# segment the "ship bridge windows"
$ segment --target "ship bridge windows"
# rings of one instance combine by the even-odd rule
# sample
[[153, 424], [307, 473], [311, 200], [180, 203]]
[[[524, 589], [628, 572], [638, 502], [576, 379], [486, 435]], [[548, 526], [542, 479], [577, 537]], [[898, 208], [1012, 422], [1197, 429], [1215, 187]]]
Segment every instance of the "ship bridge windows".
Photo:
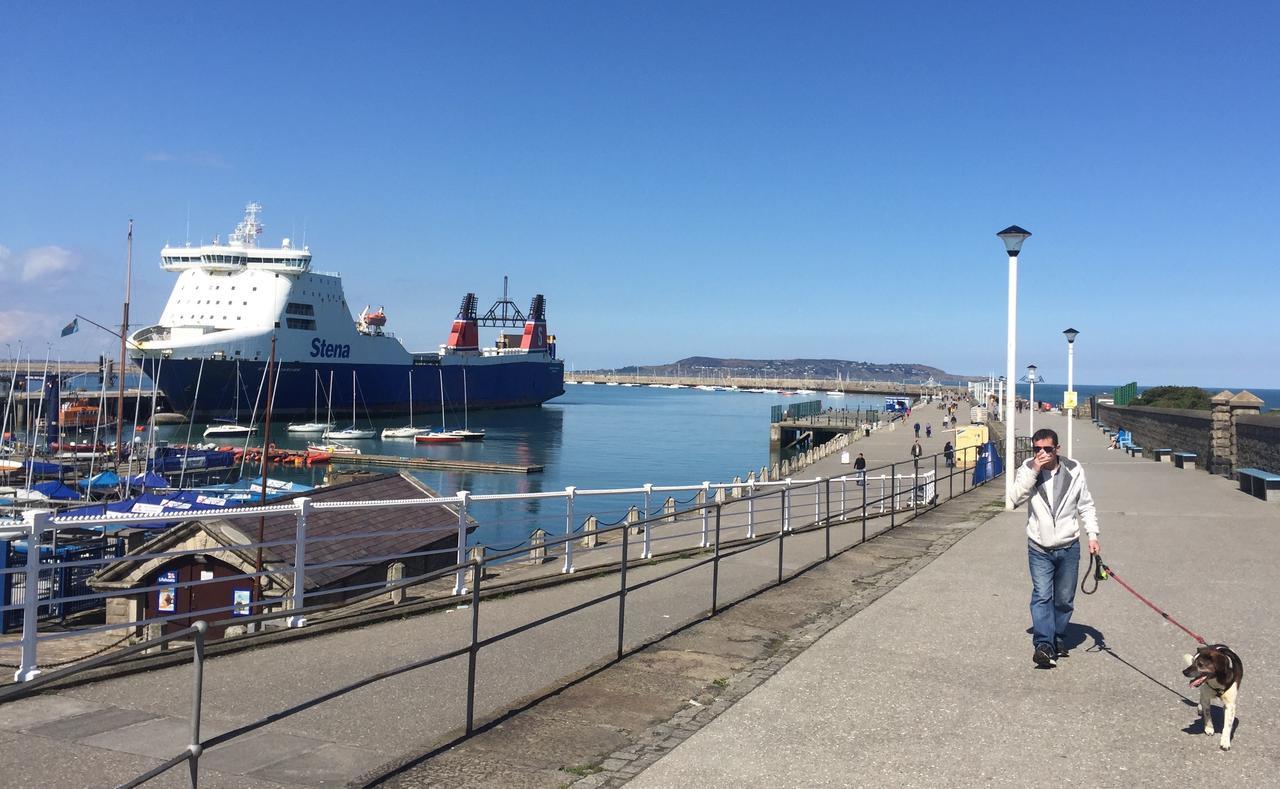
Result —
[[311, 316], [315, 315], [314, 305], [305, 303], [289, 302], [286, 308], [286, 315]]
[[286, 319], [286, 328], [312, 331], [316, 331], [316, 323], [314, 320], [290, 317]]

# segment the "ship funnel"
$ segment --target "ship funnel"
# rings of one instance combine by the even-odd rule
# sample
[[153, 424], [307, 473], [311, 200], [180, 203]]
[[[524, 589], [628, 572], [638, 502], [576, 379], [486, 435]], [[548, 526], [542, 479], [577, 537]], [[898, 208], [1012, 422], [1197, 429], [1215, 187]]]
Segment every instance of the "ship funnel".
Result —
[[446, 346], [447, 350], [456, 351], [479, 351], [479, 338], [477, 314], [477, 301], [474, 293], [467, 293], [462, 302], [457, 317], [453, 323]]
[[524, 326], [524, 331], [521, 341], [521, 348], [527, 351], [538, 351], [547, 350], [548, 344], [545, 315], [545, 297], [541, 294], [536, 294], [531, 303], [528, 318]]

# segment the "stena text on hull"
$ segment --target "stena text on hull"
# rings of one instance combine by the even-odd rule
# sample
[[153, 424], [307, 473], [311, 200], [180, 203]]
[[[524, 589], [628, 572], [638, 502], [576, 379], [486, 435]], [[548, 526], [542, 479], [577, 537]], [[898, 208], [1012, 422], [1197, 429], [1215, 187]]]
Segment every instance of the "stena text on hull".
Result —
[[[270, 354], [272, 335], [276, 335], [278, 368], [272, 410], [280, 416], [311, 415], [315, 406], [315, 380], [335, 382], [325, 396], [333, 404], [357, 401], [357, 408], [373, 415], [405, 415], [412, 409], [427, 413], [443, 404], [446, 409], [472, 409], [536, 406], [563, 393], [563, 363], [556, 358], [555, 338], [546, 333], [545, 297], [536, 294], [526, 315], [504, 294], [484, 316], [478, 316], [476, 295], [467, 293], [445, 343], [433, 352], [410, 352], [385, 327], [388, 319], [382, 309], [364, 309], [357, 320], [351, 317], [340, 275], [313, 271], [310, 249], [294, 247], [286, 237], [279, 248], [258, 247], [260, 205], [252, 203], [226, 243], [163, 248], [160, 268], [180, 274], [158, 323], [134, 332], [130, 338], [131, 359], [158, 384], [173, 409], [197, 418], [222, 416], [233, 408], [239, 386], [240, 402], [253, 404]], [[481, 347], [480, 327], [498, 329], [491, 346]]]

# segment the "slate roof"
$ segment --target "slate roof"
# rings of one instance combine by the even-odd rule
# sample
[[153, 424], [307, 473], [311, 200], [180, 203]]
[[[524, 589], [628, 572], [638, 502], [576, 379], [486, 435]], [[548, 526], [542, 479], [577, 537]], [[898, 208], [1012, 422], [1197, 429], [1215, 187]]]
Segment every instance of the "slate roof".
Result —
[[[431, 506], [336, 510], [311, 509], [307, 517], [306, 586], [308, 590], [328, 587], [372, 565], [392, 561], [391, 557], [424, 550], [433, 544], [456, 545], [458, 515], [456, 507], [436, 505]], [[258, 521], [252, 517], [229, 519], [217, 517], [186, 521], [157, 539], [130, 552], [98, 574], [96, 580], [109, 582], [125, 578], [135, 564], [129, 555], [159, 552], [188, 539], [197, 530], [203, 530], [217, 541], [234, 549], [249, 565], [256, 561], [256, 549], [243, 544], [257, 542]], [[432, 498], [438, 495], [420, 481], [406, 474], [385, 474], [277, 499], [272, 504], [284, 504], [304, 495], [310, 498], [311, 503]], [[264, 568], [281, 571], [277, 579], [291, 588], [297, 518], [293, 512], [267, 514], [264, 519], [263, 542], [284, 541], [288, 544], [263, 548]], [[333, 562], [355, 562], [341, 566], [309, 568]], [[468, 517], [469, 532], [476, 523]], [[350, 539], [323, 539], [349, 535]], [[360, 537], [373, 532], [379, 536]]]

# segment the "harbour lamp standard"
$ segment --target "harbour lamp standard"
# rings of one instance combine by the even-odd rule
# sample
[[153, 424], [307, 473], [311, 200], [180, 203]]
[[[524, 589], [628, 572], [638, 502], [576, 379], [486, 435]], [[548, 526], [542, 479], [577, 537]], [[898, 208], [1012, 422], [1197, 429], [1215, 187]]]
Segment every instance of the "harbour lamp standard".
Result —
[[[1008, 257], [1008, 306], [1006, 380], [1011, 382], [1016, 379], [1014, 373], [1016, 346], [1016, 314], [1017, 260], [1023, 241], [1032, 234], [1014, 224], [996, 234], [1005, 244]], [[1005, 431], [1004, 465], [1005, 487], [1005, 510], [1013, 510], [1013, 505], [1014, 453], [1014, 425], [1012, 409], [1008, 408], [1007, 403], [1003, 414]]]
[[1028, 436], [1034, 436], [1034, 417], [1037, 405], [1034, 395], [1034, 388], [1036, 381], [1037, 366], [1033, 364], [1029, 364], [1027, 368], [1027, 377], [1030, 387], [1030, 404], [1028, 426]]
[[1066, 397], [1071, 399], [1073, 405], [1068, 409], [1067, 438], [1067, 457], [1073, 458], [1073, 424], [1075, 416], [1075, 394], [1073, 386], [1073, 376], [1074, 342], [1079, 332], [1071, 327], [1063, 332], [1067, 339], [1068, 345], [1068, 372], [1067, 393]]

